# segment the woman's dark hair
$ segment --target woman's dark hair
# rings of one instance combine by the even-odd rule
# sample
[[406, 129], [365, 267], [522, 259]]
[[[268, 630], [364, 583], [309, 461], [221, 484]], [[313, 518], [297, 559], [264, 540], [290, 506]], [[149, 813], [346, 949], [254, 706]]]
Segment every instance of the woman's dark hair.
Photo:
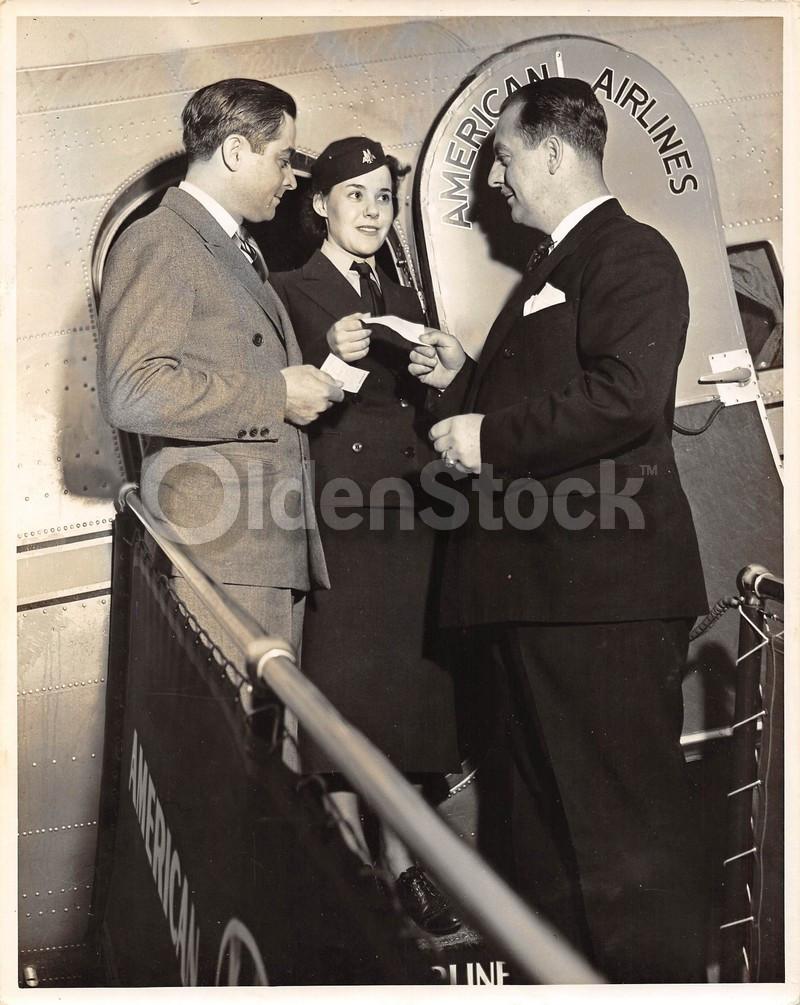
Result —
[[[315, 246], [320, 246], [327, 235], [325, 220], [317, 214], [313, 207], [313, 199], [316, 194], [327, 196], [333, 186], [323, 187], [312, 181], [303, 194], [300, 215], [301, 225], [306, 235], [315, 242]], [[400, 180], [407, 175], [411, 169], [409, 165], [401, 165], [397, 158], [392, 155], [386, 155], [386, 160], [391, 176], [393, 220], [397, 215], [399, 210], [398, 195]]]
[[228, 78], [201, 88], [192, 95], [182, 112], [183, 140], [190, 163], [196, 160], [208, 160], [229, 135], [240, 134], [247, 139], [255, 153], [261, 153], [266, 145], [280, 131], [285, 116], [295, 118], [297, 114], [296, 103], [290, 94], [264, 81], [245, 78]]
[[510, 108], [518, 108], [517, 128], [523, 135], [528, 146], [537, 147], [547, 135], [556, 135], [571, 145], [579, 154], [602, 163], [607, 133], [607, 119], [603, 108], [589, 84], [576, 78], [547, 78], [541, 81], [524, 85], [506, 98], [501, 107], [501, 113]]

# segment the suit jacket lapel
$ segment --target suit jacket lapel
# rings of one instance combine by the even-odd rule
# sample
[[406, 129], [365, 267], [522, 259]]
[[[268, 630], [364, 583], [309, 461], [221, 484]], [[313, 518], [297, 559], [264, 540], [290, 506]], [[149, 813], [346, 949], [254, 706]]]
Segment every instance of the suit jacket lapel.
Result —
[[568, 257], [588, 236], [610, 219], [624, 213], [617, 199], [612, 199], [599, 206], [580, 221], [553, 250], [532, 270], [524, 275], [493, 324], [482, 350], [468, 397], [470, 403], [474, 402], [482, 376], [516, 320], [520, 316], [525, 302], [533, 295], [540, 292], [550, 276], [562, 261]]
[[248, 262], [234, 241], [200, 203], [190, 195], [177, 188], [169, 188], [161, 204], [180, 216], [199, 234], [211, 252], [242, 285], [261, 307], [272, 323], [279, 338], [285, 341], [283, 321], [277, 305], [277, 297], [269, 286], [262, 282], [254, 267]]
[[303, 291], [314, 303], [335, 321], [345, 316], [362, 310], [360, 296], [347, 280], [321, 251], [317, 249], [301, 271], [304, 282]]

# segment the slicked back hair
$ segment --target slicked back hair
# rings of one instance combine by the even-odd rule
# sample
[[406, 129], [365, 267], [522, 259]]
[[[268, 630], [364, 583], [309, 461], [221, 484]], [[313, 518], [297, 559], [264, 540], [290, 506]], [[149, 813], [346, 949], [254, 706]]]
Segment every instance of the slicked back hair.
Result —
[[501, 113], [510, 108], [518, 108], [517, 127], [525, 138], [526, 145], [536, 147], [549, 135], [556, 135], [583, 156], [602, 163], [607, 133], [607, 119], [602, 106], [587, 82], [573, 78], [547, 78], [539, 82], [526, 84], [507, 97], [501, 107]]
[[196, 160], [208, 160], [229, 135], [236, 134], [244, 136], [256, 153], [261, 153], [266, 145], [281, 129], [285, 116], [295, 118], [297, 113], [295, 100], [286, 92], [264, 81], [245, 78], [228, 78], [203, 87], [192, 95], [182, 112], [183, 140], [190, 163]]

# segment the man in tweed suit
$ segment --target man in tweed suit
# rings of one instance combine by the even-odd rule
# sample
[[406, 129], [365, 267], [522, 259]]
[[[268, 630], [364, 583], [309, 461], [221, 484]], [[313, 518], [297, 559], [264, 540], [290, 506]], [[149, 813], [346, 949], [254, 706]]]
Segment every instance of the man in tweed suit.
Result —
[[[168, 190], [160, 207], [124, 231], [108, 257], [101, 298], [98, 382], [102, 411], [112, 425], [145, 436], [140, 492], [164, 531], [186, 542], [201, 565], [272, 633], [299, 646], [305, 593], [314, 585], [329, 586], [313, 513], [304, 427], [344, 395], [339, 385], [315, 367], [305, 366], [287, 314], [267, 281], [263, 258], [242, 227], [243, 218], [256, 222], [273, 219], [282, 193], [297, 186], [290, 163], [295, 137], [296, 104], [289, 94], [263, 81], [228, 78], [200, 89], [189, 100], [181, 116], [189, 167], [184, 183]], [[203, 622], [207, 615], [190, 592], [186, 603]], [[225, 647], [225, 637], [209, 623], [208, 632]], [[182, 595], [186, 586], [176, 577], [175, 588]]]

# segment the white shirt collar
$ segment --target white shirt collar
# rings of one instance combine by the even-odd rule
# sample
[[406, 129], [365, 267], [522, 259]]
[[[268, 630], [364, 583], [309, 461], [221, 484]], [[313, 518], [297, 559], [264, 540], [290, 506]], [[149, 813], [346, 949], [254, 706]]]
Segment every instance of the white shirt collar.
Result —
[[558, 245], [575, 226], [587, 215], [603, 203], [613, 198], [611, 194], [598, 197], [582, 204], [565, 216], [554, 229], [551, 235], [554, 246]]
[[178, 187], [197, 200], [212, 216], [220, 225], [230, 238], [239, 230], [240, 225], [223, 206], [218, 203], [213, 197], [192, 183], [182, 180]]
[[374, 256], [367, 259], [358, 259], [331, 241], [326, 237], [321, 247], [321, 252], [348, 281], [355, 291], [360, 293], [360, 279], [359, 274], [350, 270], [354, 261], [361, 260], [366, 261], [372, 270], [373, 276], [380, 289], [380, 284], [377, 274]]

